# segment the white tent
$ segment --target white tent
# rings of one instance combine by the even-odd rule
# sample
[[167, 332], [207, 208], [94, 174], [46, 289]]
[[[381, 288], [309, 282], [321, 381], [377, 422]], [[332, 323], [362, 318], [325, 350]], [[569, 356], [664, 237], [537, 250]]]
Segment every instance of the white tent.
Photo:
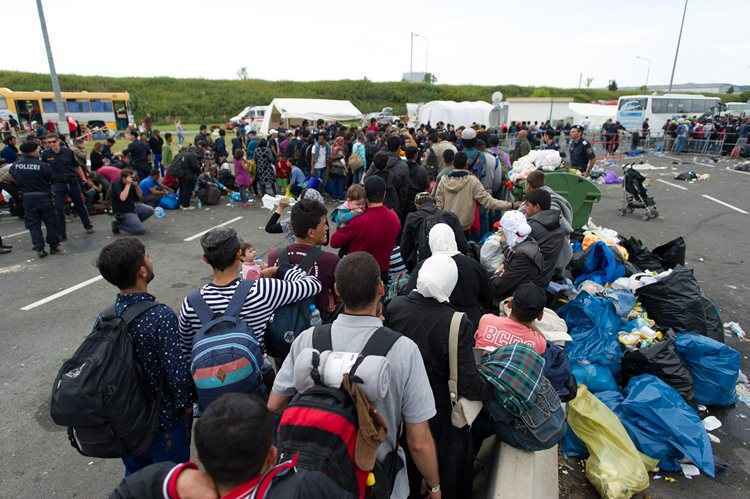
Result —
[[462, 102], [448, 101], [432, 101], [420, 106], [418, 114], [418, 125], [430, 123], [433, 126], [442, 121], [446, 124], [451, 124], [455, 126], [470, 126], [474, 123], [482, 125], [488, 125], [490, 112], [492, 109], [492, 105], [486, 102], [480, 101], [466, 101]]
[[316, 121], [322, 119], [327, 122], [340, 121], [358, 121], [362, 119], [362, 114], [349, 100], [299, 99], [277, 98], [271, 102], [266, 112], [259, 132], [260, 136], [266, 136], [269, 130], [282, 126], [288, 127], [301, 124], [302, 120]]
[[587, 116], [591, 128], [598, 129], [609, 119], [615, 120], [617, 111], [617, 105], [606, 105], [586, 103], [570, 103], [569, 107], [574, 124], [581, 124]]

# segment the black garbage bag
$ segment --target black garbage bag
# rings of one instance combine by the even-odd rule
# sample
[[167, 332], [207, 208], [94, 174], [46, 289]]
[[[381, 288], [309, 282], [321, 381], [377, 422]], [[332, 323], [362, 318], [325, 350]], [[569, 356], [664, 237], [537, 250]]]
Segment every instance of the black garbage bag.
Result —
[[657, 257], [638, 239], [631, 237], [622, 240], [621, 245], [629, 252], [629, 262], [642, 272], [648, 270], [659, 273], [665, 270], [662, 261]]
[[702, 334], [720, 342], [724, 343], [723, 327], [716, 307], [703, 295], [692, 270], [682, 266], [677, 266], [670, 275], [656, 283], [645, 286], [637, 290], [636, 294], [649, 316], [663, 330], [672, 329], [677, 332], [688, 331]]
[[684, 238], [681, 236], [652, 250], [652, 254], [659, 259], [662, 264], [663, 268], [668, 269], [673, 268], [679, 265], [685, 265], [686, 249], [686, 244]]
[[676, 350], [674, 335], [670, 334], [667, 339], [644, 348], [632, 350], [626, 350], [622, 359], [622, 384], [626, 386], [630, 378], [643, 374], [650, 374], [659, 378], [677, 390], [689, 404], [693, 402], [693, 379], [691, 373], [683, 363]]

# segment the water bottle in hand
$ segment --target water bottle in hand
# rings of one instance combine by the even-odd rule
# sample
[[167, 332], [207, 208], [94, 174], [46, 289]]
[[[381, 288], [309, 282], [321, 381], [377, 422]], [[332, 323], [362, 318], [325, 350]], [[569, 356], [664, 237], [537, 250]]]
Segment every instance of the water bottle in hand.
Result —
[[313, 327], [321, 325], [322, 321], [321, 316], [318, 310], [314, 304], [310, 304], [309, 309], [311, 318], [310, 319], [310, 325]]

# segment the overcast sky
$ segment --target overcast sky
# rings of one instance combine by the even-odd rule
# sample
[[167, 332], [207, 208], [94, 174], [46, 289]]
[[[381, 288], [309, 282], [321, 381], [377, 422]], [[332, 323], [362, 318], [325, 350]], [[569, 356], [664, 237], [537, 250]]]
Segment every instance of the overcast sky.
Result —
[[[246, 65], [250, 77], [277, 80], [361, 79], [398, 80], [409, 67], [409, 34], [412, 30], [428, 38], [415, 38], [414, 70], [435, 72], [440, 83], [509, 84], [577, 87], [580, 73], [595, 78], [592, 86], [602, 87], [615, 78], [620, 86], [643, 85], [649, 65], [635, 56], [651, 58], [650, 84], [668, 84], [684, 0], [438, 0], [322, 1], [298, 0], [275, 1], [165, 0], [44, 0], [46, 16], [58, 72], [96, 75], [236, 78], [237, 69]], [[707, 82], [750, 83], [750, 40], [747, 36], [750, 0], [690, 0], [675, 82]], [[0, 51], [0, 69], [46, 72], [48, 68], [34, 0], [2, 0], [3, 47]]]

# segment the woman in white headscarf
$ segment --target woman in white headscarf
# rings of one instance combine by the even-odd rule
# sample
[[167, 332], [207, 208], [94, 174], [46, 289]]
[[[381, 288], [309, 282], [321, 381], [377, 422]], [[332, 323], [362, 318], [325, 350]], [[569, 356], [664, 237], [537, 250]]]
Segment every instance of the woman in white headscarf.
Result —
[[501, 227], [507, 246], [504, 252], [504, 266], [490, 278], [490, 285], [495, 299], [500, 300], [512, 295], [515, 289], [524, 282], [532, 282], [541, 287], [545, 288], [544, 277], [542, 273], [543, 259], [537, 242], [530, 235], [531, 229], [522, 211], [512, 210], [504, 213], [501, 219]]
[[[451, 403], [448, 389], [449, 371], [448, 345], [451, 321], [455, 312], [449, 300], [459, 279], [459, 269], [452, 257], [445, 254], [435, 254], [433, 249], [433, 256], [425, 260], [419, 269], [416, 289], [405, 296], [398, 296], [389, 302], [385, 311], [385, 325], [408, 337], [416, 343], [423, 359], [435, 400], [437, 415], [430, 420], [430, 427], [436, 443], [440, 472], [441, 486], [443, 497], [450, 498], [471, 497], [473, 451], [470, 427], [459, 429], [451, 424]], [[473, 355], [473, 334], [476, 328], [464, 314], [459, 326], [458, 355], [458, 391], [460, 396], [473, 400], [488, 400], [492, 395], [492, 389], [478, 373]], [[410, 490], [418, 490], [422, 479], [416, 467], [409, 467]]]
[[[431, 228], [428, 236], [430, 251], [433, 256], [440, 255], [450, 257], [458, 268], [458, 281], [450, 296], [450, 304], [458, 311], [465, 312], [476, 327], [485, 310], [491, 308], [492, 296], [489, 284], [489, 277], [486, 271], [478, 261], [459, 252], [454, 232], [450, 226], [440, 222]], [[422, 269], [419, 265], [412, 274], [410, 281], [406, 288], [408, 290], [414, 289], [418, 283], [417, 272]]]

